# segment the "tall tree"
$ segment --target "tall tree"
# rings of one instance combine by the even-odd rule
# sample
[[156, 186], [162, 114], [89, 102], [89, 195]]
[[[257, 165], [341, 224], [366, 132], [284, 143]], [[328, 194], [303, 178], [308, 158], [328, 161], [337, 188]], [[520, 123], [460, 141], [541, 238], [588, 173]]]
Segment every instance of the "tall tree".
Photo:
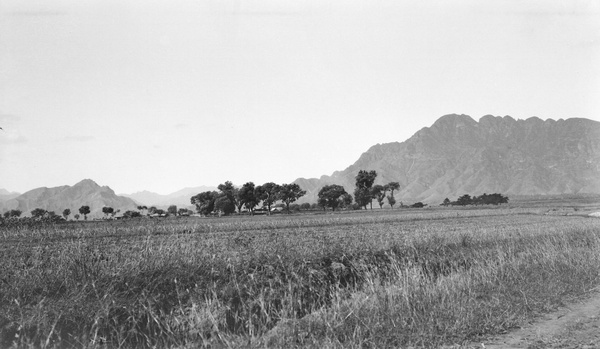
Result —
[[210, 191], [206, 191], [198, 194], [194, 196], [190, 199], [191, 204], [195, 205], [197, 212], [205, 216], [211, 213], [214, 209], [214, 202], [217, 192]]
[[294, 202], [306, 194], [306, 191], [302, 189], [299, 185], [295, 183], [289, 184], [281, 184], [279, 194], [279, 199], [285, 204], [287, 212], [290, 213], [290, 204]]
[[86, 205], [84, 205], [79, 208], [79, 213], [83, 215], [84, 216], [84, 220], [87, 220], [87, 216], [91, 211], [90, 212], [90, 207]]
[[396, 202], [396, 200], [393, 195], [389, 195], [387, 196], [388, 204], [390, 204], [390, 205], [393, 210], [393, 208]]
[[354, 198], [355, 202], [366, 209], [366, 206], [370, 203], [372, 203], [373, 198], [371, 190], [374, 182], [377, 176], [377, 172], [373, 170], [369, 171], [364, 170], [360, 170], [355, 178], [356, 182], [356, 187], [354, 193]]
[[234, 187], [233, 183], [231, 181], [227, 181], [224, 183], [219, 185], [218, 188], [221, 193], [227, 196], [227, 197], [232, 204], [238, 209], [238, 213], [240, 213], [243, 205], [238, 195], [239, 189]]
[[394, 192], [395, 190], [399, 190], [400, 186], [399, 182], [389, 182], [389, 183], [385, 185], [387, 191], [388, 190], [392, 193], [389, 195], [394, 196]]
[[331, 185], [327, 185], [321, 188], [318, 194], [319, 204], [324, 207], [326, 206], [331, 207], [333, 211], [343, 202], [344, 196], [347, 192], [345, 191], [344, 187], [340, 185], [333, 184]]
[[67, 208], [63, 210], [62, 214], [66, 221], [67, 220], [68, 220], [69, 215], [71, 214], [71, 210], [68, 208]]
[[269, 182], [257, 187], [256, 188], [257, 193], [261, 201], [263, 202], [263, 207], [267, 207], [269, 216], [271, 213], [271, 207], [275, 202], [279, 200], [281, 191], [281, 186], [272, 182]]
[[384, 200], [386, 196], [387, 187], [377, 184], [379, 185], [374, 185], [371, 190], [372, 197], [376, 199], [381, 209], [384, 203]]
[[250, 211], [253, 216], [255, 208], [259, 203], [261, 199], [257, 197], [255, 189], [255, 184], [252, 182], [247, 182], [240, 188], [239, 193], [239, 198], [243, 204], [246, 209]]
[[178, 212], [178, 209], [176, 205], [170, 205], [167, 210], [167, 211], [170, 215], [177, 216]]

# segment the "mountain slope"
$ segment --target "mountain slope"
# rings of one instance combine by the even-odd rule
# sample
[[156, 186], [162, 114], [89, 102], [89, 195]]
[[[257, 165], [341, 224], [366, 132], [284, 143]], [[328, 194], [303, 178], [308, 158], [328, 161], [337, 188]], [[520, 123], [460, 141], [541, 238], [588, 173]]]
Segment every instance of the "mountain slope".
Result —
[[316, 194], [323, 185], [334, 183], [343, 185], [349, 193], [354, 191], [354, 178], [360, 169], [376, 170], [378, 174], [376, 183], [383, 184], [393, 181], [401, 182], [401, 191], [396, 195], [398, 200], [437, 203], [447, 197], [452, 199], [466, 193], [477, 195], [496, 192], [511, 195], [600, 193], [600, 123], [586, 119], [576, 118], [544, 121], [536, 117], [518, 121], [508, 116], [504, 117], [484, 116], [478, 122], [466, 115], [451, 114], [441, 117], [430, 127], [423, 128], [405, 142], [374, 145], [352, 165], [343, 171], [334, 172], [331, 176], [323, 176], [319, 179], [307, 179], [299, 178], [295, 182], [309, 192], [302, 201], [316, 202]]
[[148, 206], [155, 206], [159, 207], [173, 205], [184, 207], [191, 206], [190, 199], [193, 196], [201, 192], [217, 190], [217, 187], [203, 186], [197, 187], [188, 187], [167, 195], [163, 195], [148, 191], [137, 192], [132, 194], [121, 194], [121, 195], [132, 199], [141, 204]]
[[136, 208], [136, 203], [131, 199], [115, 195], [113, 190], [106, 186], [101, 187], [93, 181], [89, 179], [85, 179], [73, 186], [63, 186], [51, 188], [44, 187], [31, 190], [17, 197], [0, 204], [0, 208], [4, 211], [11, 209], [18, 209], [28, 215], [34, 208], [40, 208], [60, 214], [65, 208], [69, 208], [73, 214], [77, 214], [80, 207], [85, 205], [89, 206], [91, 211], [90, 216], [94, 217], [98, 217], [102, 216], [102, 208], [107, 206], [124, 211]]
[[0, 203], [1, 203], [16, 197], [20, 195], [19, 193], [15, 192], [9, 192], [8, 190], [1, 188], [0, 189]]

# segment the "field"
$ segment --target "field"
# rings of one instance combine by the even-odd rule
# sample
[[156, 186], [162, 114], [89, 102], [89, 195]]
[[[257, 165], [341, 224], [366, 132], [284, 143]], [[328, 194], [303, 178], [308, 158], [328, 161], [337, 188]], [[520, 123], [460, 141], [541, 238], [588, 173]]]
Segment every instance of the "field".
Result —
[[[434, 347], [459, 345], [506, 332], [573, 299], [588, 296], [600, 283], [600, 219], [585, 217], [576, 205], [568, 210], [521, 206], [515, 207], [475, 208], [441, 208], [359, 211], [338, 213], [244, 217], [151, 219], [105, 222], [76, 222], [51, 225], [0, 225], [0, 348], [89, 348], [302, 347], [327, 348]], [[586, 202], [585, 211], [599, 208]]]

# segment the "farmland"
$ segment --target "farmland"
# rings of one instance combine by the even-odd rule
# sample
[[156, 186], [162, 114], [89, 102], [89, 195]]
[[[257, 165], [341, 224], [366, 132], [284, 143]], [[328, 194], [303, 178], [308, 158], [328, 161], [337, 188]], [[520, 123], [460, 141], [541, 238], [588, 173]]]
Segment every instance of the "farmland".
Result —
[[600, 284], [600, 220], [579, 215], [549, 214], [546, 208], [528, 208], [523, 205], [517, 208], [447, 208], [357, 211], [328, 214], [285, 215], [253, 217], [146, 219], [102, 222], [74, 222], [51, 225], [5, 225], [0, 228], [0, 347], [92, 348], [169, 347], [177, 348], [208, 347], [379, 347], [436, 346], [462, 344], [508, 331], [568, 301], [587, 295]]

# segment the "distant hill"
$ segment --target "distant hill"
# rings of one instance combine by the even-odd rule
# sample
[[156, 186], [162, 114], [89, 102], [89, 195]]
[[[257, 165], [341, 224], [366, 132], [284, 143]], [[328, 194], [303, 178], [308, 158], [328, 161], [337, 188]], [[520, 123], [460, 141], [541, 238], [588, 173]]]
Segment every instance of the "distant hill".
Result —
[[102, 208], [106, 206], [123, 211], [135, 209], [137, 205], [132, 199], [116, 195], [113, 190], [106, 186], [100, 186], [90, 179], [86, 179], [72, 186], [63, 186], [51, 188], [44, 187], [31, 190], [7, 201], [0, 203], [0, 211], [4, 212], [11, 209], [17, 209], [22, 211], [25, 215], [29, 215], [32, 210], [36, 208], [40, 208], [61, 214], [64, 209], [69, 208], [73, 215], [77, 213], [80, 207], [86, 205], [90, 207], [91, 213], [87, 217], [98, 217], [103, 216], [102, 212]]
[[121, 195], [132, 199], [141, 205], [149, 206], [164, 207], [171, 205], [176, 205], [179, 207], [185, 207], [192, 206], [190, 202], [191, 197], [201, 192], [217, 190], [217, 187], [203, 186], [197, 187], [188, 187], [167, 195], [163, 195], [148, 191], [143, 191], [130, 194], [121, 194]]
[[430, 127], [423, 128], [406, 141], [374, 145], [353, 164], [344, 170], [335, 172], [330, 176], [308, 179], [300, 178], [294, 181], [309, 193], [299, 202], [316, 202], [318, 192], [322, 186], [333, 183], [343, 185], [348, 192], [354, 192], [355, 177], [359, 170], [376, 170], [378, 174], [376, 184], [383, 184], [393, 181], [401, 183], [401, 191], [395, 195], [398, 201], [410, 202], [419, 201], [435, 204], [446, 198], [454, 199], [463, 194], [501, 193], [509, 195], [538, 195], [600, 193], [600, 123], [592, 120], [577, 118], [544, 121], [536, 117], [520, 120], [516, 120], [509, 116], [501, 117], [486, 115], [477, 121], [466, 115], [451, 114], [441, 117]]
[[1, 203], [16, 197], [20, 195], [19, 193], [15, 192], [9, 192], [8, 190], [1, 188], [0, 189], [0, 203]]

